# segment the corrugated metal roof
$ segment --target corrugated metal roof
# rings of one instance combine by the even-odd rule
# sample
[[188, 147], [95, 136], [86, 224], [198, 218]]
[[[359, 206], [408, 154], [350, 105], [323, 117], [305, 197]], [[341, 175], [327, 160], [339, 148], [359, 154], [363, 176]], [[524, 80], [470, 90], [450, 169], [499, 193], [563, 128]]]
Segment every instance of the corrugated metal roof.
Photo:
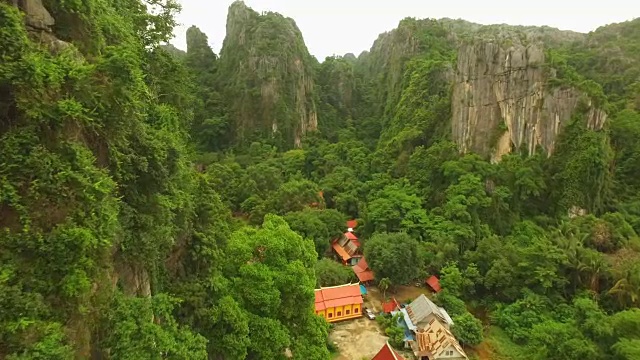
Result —
[[405, 308], [401, 308], [400, 310], [403, 316], [405, 323], [410, 330], [415, 332], [417, 329], [416, 325], [413, 323], [407, 311], [406, 306]]
[[340, 244], [336, 242], [332, 244], [332, 247], [341, 258], [345, 261], [351, 259], [351, 255], [348, 254], [342, 246], [340, 246]]
[[438, 317], [449, 325], [454, 324], [447, 312], [443, 308], [439, 307], [425, 296], [426, 295], [422, 294], [411, 303], [407, 307], [407, 311], [412, 321], [416, 325], [425, 320], [429, 315], [433, 314]]

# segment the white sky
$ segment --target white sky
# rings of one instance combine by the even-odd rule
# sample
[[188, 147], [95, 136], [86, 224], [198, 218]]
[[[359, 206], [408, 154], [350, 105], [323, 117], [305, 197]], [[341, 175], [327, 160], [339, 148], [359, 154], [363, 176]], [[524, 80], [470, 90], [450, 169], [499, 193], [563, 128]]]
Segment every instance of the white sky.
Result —
[[[310, 53], [321, 60], [330, 55], [343, 55], [350, 52], [356, 55], [369, 48], [380, 33], [391, 30], [396, 27], [401, 19], [408, 16], [419, 18], [459, 18], [482, 24], [505, 23], [515, 25], [547, 25], [565, 30], [588, 32], [606, 24], [629, 20], [640, 16], [640, 2], [635, 0], [432, 0], [244, 0], [246, 5], [259, 12], [268, 10], [277, 12], [294, 19], [301, 30]], [[182, 49], [186, 49], [185, 33], [188, 26], [195, 25], [208, 35], [210, 44], [217, 54], [224, 40], [227, 10], [233, 0], [179, 0], [183, 9], [177, 20], [181, 24], [175, 31], [176, 37], [171, 43]]]

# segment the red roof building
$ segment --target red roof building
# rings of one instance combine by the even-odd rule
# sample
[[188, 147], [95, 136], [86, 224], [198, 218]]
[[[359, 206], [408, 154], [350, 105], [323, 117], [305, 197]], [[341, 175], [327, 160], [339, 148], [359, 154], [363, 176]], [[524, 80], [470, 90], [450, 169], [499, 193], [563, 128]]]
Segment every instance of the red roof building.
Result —
[[332, 243], [332, 247], [334, 250], [342, 260], [345, 263], [351, 259], [352, 257], [337, 241]]
[[324, 317], [327, 321], [332, 322], [361, 316], [361, 308], [363, 301], [359, 284], [347, 284], [338, 286], [320, 288], [315, 290], [315, 310], [317, 315]]
[[345, 232], [344, 235], [352, 244], [358, 248], [360, 247], [360, 243], [357, 237], [354, 233], [350, 232]]
[[369, 267], [365, 257], [362, 257], [358, 263], [354, 266], [352, 268], [354, 272], [358, 278], [360, 282], [365, 283], [374, 280], [374, 273]]
[[354, 265], [359, 257], [361, 257], [360, 244], [358, 240], [356, 235], [350, 232], [346, 232], [340, 238], [333, 240], [332, 247], [337, 255], [341, 258], [343, 264]]
[[372, 359], [373, 360], [405, 360], [402, 356], [397, 353], [389, 344], [388, 341]]
[[441, 291], [441, 287], [439, 283], [439, 279], [434, 275], [425, 280], [425, 283], [431, 287], [436, 293]]
[[392, 298], [391, 301], [387, 302], [385, 302], [382, 304], [383, 310], [383, 312], [387, 314], [391, 313], [391, 312], [399, 309], [400, 307], [400, 305], [395, 298]]
[[346, 224], [348, 229], [355, 229], [357, 226], [357, 220], [348, 220]]

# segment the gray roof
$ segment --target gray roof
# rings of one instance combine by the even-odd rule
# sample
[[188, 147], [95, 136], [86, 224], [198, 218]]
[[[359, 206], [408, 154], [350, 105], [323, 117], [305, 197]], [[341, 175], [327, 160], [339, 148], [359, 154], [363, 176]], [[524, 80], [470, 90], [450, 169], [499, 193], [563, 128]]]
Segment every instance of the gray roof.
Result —
[[439, 318], [440, 320], [444, 322], [449, 326], [453, 324], [453, 322], [451, 318], [444, 308], [438, 306], [430, 300], [423, 294], [416, 298], [413, 302], [407, 306], [407, 312], [413, 324], [417, 325], [423, 321], [432, 314]]

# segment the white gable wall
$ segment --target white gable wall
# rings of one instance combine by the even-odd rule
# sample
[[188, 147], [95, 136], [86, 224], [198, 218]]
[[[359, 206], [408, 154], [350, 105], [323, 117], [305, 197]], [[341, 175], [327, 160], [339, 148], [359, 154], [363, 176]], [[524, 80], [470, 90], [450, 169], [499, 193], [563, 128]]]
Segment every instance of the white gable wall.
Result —
[[[459, 360], [465, 360], [469, 359], [467, 357], [462, 355], [454, 346], [450, 345], [435, 359]], [[449, 353], [452, 355], [447, 355]]]

